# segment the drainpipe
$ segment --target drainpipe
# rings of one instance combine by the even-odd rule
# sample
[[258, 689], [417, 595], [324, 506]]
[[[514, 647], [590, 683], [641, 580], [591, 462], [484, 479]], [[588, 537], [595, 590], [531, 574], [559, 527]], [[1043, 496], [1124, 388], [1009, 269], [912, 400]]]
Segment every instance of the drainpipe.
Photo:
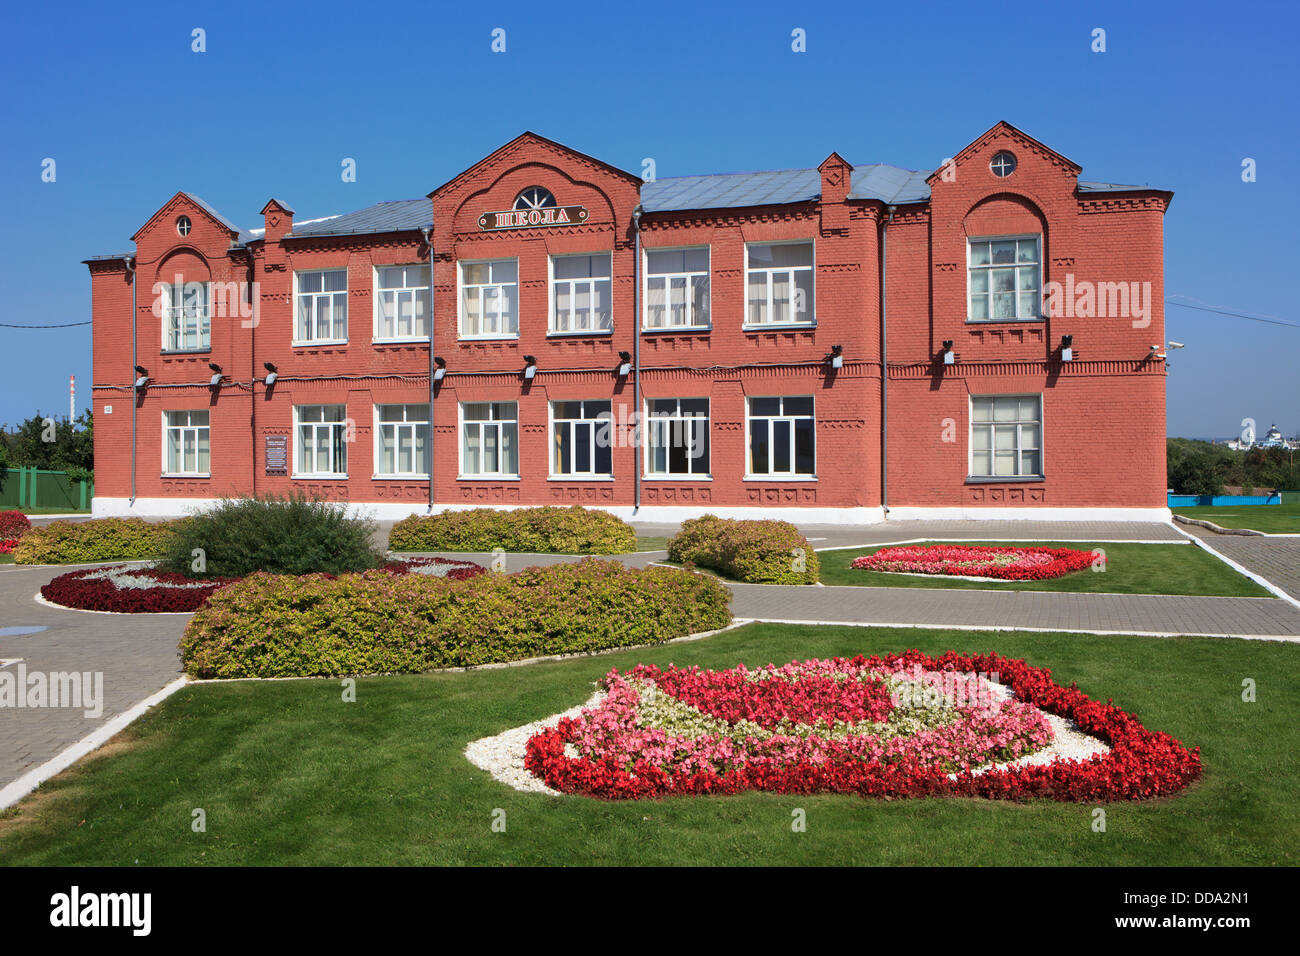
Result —
[[894, 216], [895, 206], [887, 206], [888, 215], [880, 230], [880, 301], [881, 323], [880, 327], [881, 343], [881, 446], [880, 450], [881, 464], [881, 492], [882, 512], [886, 519], [889, 512], [888, 501], [888, 420], [887, 363], [886, 280], [887, 248], [887, 229]]
[[[132, 256], [126, 259], [126, 267], [131, 277], [132, 291], [132, 360], [131, 381], [135, 383], [138, 373], [134, 370], [138, 364], [137, 345], [137, 281], [136, 258]], [[131, 425], [132, 429], [130, 479], [130, 494], [129, 503], [132, 508], [136, 499], [137, 409], [138, 389], [133, 387], [132, 396], [132, 410]]]
[[430, 299], [429, 316], [429, 433], [428, 438], [429, 450], [428, 509], [432, 515], [435, 503], [434, 480], [434, 438], [435, 432], [434, 421], [435, 361], [434, 316], [434, 262], [430, 228], [421, 228], [421, 232], [429, 254], [430, 279], [429, 284]]
[[641, 229], [642, 205], [637, 205], [632, 214], [635, 236], [634, 285], [634, 310], [633, 314], [634, 328], [633, 374], [634, 378], [634, 410], [641, 440], [637, 442], [635, 450], [634, 483], [634, 515], [638, 514], [641, 503], [641, 472], [643, 461], [644, 422], [642, 422], [642, 406], [640, 382], [640, 340], [641, 324], [640, 303]]

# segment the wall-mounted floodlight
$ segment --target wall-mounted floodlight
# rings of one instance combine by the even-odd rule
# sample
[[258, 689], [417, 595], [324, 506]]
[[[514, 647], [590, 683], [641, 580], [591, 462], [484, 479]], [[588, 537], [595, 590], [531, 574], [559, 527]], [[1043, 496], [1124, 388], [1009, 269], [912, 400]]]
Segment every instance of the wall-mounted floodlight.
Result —
[[264, 362], [264, 368], [267, 372], [264, 382], [268, 388], [274, 385], [278, 377], [278, 371], [276, 366], [270, 362]]
[[944, 365], [955, 365], [955, 353], [953, 350], [954, 340], [944, 340], [942, 343], [942, 361]]
[[143, 388], [148, 384], [149, 380], [147, 369], [139, 365], [135, 365], [134, 370], [138, 376], [134, 384], [135, 389]]
[[441, 357], [435, 356], [434, 360], [435, 364], [435, 370], [433, 374], [433, 379], [436, 383], [442, 381], [446, 373], [446, 361]]
[[1061, 358], [1062, 362], [1068, 362], [1073, 360], [1073, 352], [1072, 347], [1073, 337], [1070, 333], [1062, 336], [1061, 343]]
[[630, 374], [632, 367], [632, 358], [629, 352], [620, 350], [619, 355], [620, 363], [617, 370], [618, 376], [625, 377]]
[[838, 370], [843, 367], [843, 346], [838, 344], [831, 347], [831, 351], [826, 357], [824, 361], [832, 369]]
[[525, 355], [525, 366], [522, 373], [524, 379], [530, 381], [535, 377], [537, 370], [537, 363], [535, 357], [531, 355]]

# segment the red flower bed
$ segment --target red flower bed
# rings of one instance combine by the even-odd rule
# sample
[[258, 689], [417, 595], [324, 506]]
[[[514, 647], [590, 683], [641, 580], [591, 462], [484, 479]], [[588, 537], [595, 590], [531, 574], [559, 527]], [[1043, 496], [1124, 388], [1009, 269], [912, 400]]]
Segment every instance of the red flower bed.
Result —
[[0, 540], [0, 554], [7, 554], [12, 552], [19, 542], [19, 539], [15, 538], [14, 539], [4, 540]]
[[1060, 577], [1089, 567], [1105, 558], [1096, 552], [1065, 548], [1031, 547], [1002, 547], [975, 545], [941, 544], [937, 545], [909, 545], [884, 547], [872, 554], [855, 559], [850, 566], [855, 569], [886, 572], [980, 577], [1010, 580], [1040, 580]]
[[[190, 612], [197, 610], [215, 591], [241, 578], [192, 579], [182, 575], [160, 572], [152, 568], [118, 565], [76, 571], [58, 576], [41, 588], [41, 595], [52, 603], [79, 609], [128, 613]], [[487, 572], [484, 567], [472, 562], [433, 557], [390, 562], [370, 573], [397, 575], [413, 573], [431, 573], [454, 580], [464, 580]]]
[[0, 511], [0, 542], [15, 541], [23, 536], [32, 527], [29, 519], [19, 510]]
[[904, 653], [829, 662], [839, 668], [900, 670], [909, 667], [959, 674], [996, 673], [998, 681], [1009, 686], [1018, 702], [1075, 722], [1079, 729], [1108, 743], [1110, 750], [1082, 760], [1057, 757], [1051, 763], [961, 770], [953, 774], [926, 757], [923, 746], [863, 759], [832, 740], [818, 742], [814, 759], [726, 761], [723, 768], [680, 760], [679, 750], [646, 748], [644, 752], [583, 756], [581, 748], [603, 733], [616, 740], [617, 708], [584, 712], [577, 720], [568, 718], [528, 740], [524, 765], [554, 789], [609, 799], [656, 797], [668, 795], [734, 794], [751, 789], [782, 793], [853, 793], [866, 797], [966, 796], [1020, 800], [1039, 798], [1078, 802], [1148, 799], [1176, 794], [1200, 776], [1199, 749], [1189, 750], [1168, 734], [1147, 730], [1137, 717], [1110, 704], [1091, 700], [1074, 686], [1064, 687], [1053, 682], [1050, 670], [992, 654], [962, 655], [949, 651], [935, 658], [913, 649]]

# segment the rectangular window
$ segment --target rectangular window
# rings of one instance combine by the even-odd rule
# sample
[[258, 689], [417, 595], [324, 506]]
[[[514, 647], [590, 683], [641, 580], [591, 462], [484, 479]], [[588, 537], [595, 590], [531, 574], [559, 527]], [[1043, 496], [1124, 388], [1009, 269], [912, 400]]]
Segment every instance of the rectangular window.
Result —
[[968, 246], [969, 321], [996, 321], [1035, 320], [1041, 318], [1040, 271], [1040, 242], [1038, 236], [1004, 238], [969, 239]]
[[384, 266], [376, 268], [376, 320], [374, 335], [375, 341], [386, 340], [429, 339], [428, 319], [430, 310], [429, 267], [424, 265], [403, 266]]
[[209, 412], [205, 410], [164, 412], [165, 475], [207, 476], [210, 472], [210, 439]]
[[754, 397], [747, 400], [747, 427], [749, 439], [749, 475], [764, 477], [812, 477], [815, 473], [815, 427], [813, 398], [809, 396], [793, 397]]
[[210, 348], [210, 298], [209, 283], [191, 282], [164, 286], [164, 351], [182, 351], [205, 350]]
[[551, 476], [599, 477], [612, 475], [612, 421], [611, 400], [588, 400], [584, 401], [556, 401], [551, 403], [553, 449], [551, 459]]
[[519, 477], [517, 402], [461, 403], [461, 475], [465, 477]]
[[429, 407], [427, 403], [381, 405], [376, 407], [376, 474], [389, 476], [428, 477], [431, 459], [429, 436]]
[[648, 330], [667, 328], [707, 328], [710, 324], [710, 252], [708, 247], [683, 249], [651, 250], [646, 251], [645, 270], [646, 276], [644, 328]]
[[605, 254], [557, 256], [551, 258], [552, 279], [551, 290], [552, 307], [550, 331], [560, 333], [586, 333], [612, 330], [611, 293], [611, 254]]
[[324, 476], [347, 477], [346, 447], [347, 433], [346, 410], [344, 405], [295, 405], [295, 477]]
[[647, 473], [658, 476], [708, 476], [710, 467], [709, 440], [709, 399], [652, 399], [647, 402], [649, 440], [647, 444]]
[[812, 242], [777, 244], [751, 244], [746, 246], [747, 266], [747, 307], [746, 324], [751, 326], [813, 324], [815, 315], [813, 266], [814, 246]]
[[1042, 477], [1041, 397], [1035, 395], [971, 397], [970, 473], [972, 477]]
[[462, 337], [505, 337], [518, 335], [517, 296], [518, 286], [518, 264], [516, 258], [482, 262], [463, 262], [460, 266], [460, 333]]
[[295, 272], [296, 306], [295, 344], [338, 342], [345, 342], [347, 338], [347, 269]]

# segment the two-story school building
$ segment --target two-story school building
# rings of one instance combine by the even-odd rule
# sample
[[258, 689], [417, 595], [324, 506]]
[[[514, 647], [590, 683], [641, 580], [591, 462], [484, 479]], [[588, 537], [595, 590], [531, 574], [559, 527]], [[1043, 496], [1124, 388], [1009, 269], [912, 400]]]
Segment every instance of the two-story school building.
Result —
[[96, 514], [176, 514], [225, 496], [305, 491], [387, 518], [450, 508], [584, 504], [646, 522], [712, 514], [851, 522], [928, 517], [1166, 519], [1162, 222], [1172, 194], [1161, 189], [1080, 181], [1081, 167], [1006, 123], [999, 123], [930, 173], [851, 163], [832, 151], [816, 168], [648, 180], [527, 132], [420, 198], [385, 202], [344, 215], [302, 219], [280, 198], [267, 201], [259, 229], [242, 229], [192, 194], [180, 191], [135, 232], [133, 253], [92, 258]]

